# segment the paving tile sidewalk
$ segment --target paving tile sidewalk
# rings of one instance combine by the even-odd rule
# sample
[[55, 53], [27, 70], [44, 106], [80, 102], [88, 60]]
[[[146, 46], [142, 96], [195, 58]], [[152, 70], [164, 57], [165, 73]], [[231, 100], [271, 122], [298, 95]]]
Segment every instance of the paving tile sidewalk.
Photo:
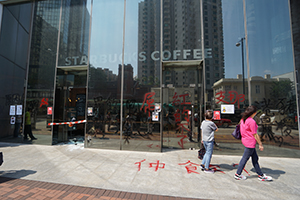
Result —
[[[243, 152], [238, 156], [213, 155], [211, 163], [216, 171], [214, 174], [205, 174], [199, 167], [200, 161], [197, 157], [197, 150], [174, 150], [161, 153], [105, 150], [88, 148], [78, 145], [58, 145], [54, 146], [34, 145], [8, 144], [0, 143], [0, 151], [4, 153], [4, 162], [0, 169], [0, 178], [13, 178], [20, 181], [32, 181], [33, 186], [32, 190], [40, 193], [50, 195], [55, 192], [46, 191], [43, 185], [51, 185], [50, 189], [58, 190], [64, 188], [68, 190], [63, 195], [68, 198], [68, 191], [83, 199], [88, 197], [79, 195], [89, 188], [107, 191], [102, 199], [109, 199], [108, 191], [137, 195], [147, 194], [147, 197], [162, 197], [172, 199], [176, 198], [229, 199], [299, 199], [300, 193], [300, 176], [299, 171], [300, 159], [296, 158], [272, 157], [266, 157], [260, 156], [259, 162], [263, 172], [273, 177], [273, 182], [260, 182], [250, 160], [245, 167], [247, 180], [243, 181], [236, 181], [233, 176], [237, 169], [237, 164], [240, 160]], [[230, 149], [238, 151], [238, 144], [231, 144]], [[13, 193], [17, 191], [12, 185], [8, 190]], [[11, 182], [12, 180], [1, 183], [0, 187]], [[222, 148], [226, 148], [224, 144], [220, 144]], [[38, 196], [28, 198], [39, 199]], [[26, 186], [27, 182], [21, 187], [15, 186], [21, 188]], [[110, 197], [116, 199], [121, 197]]]
[[1, 200], [29, 200], [31, 199], [48, 200], [94, 200], [98, 199], [105, 200], [165, 200], [192, 200], [196, 198], [186, 198], [165, 196], [146, 194], [108, 190], [88, 187], [74, 186], [70, 185], [60, 184], [38, 181], [27, 180], [21, 179], [16, 179], [4, 177], [0, 177], [0, 194]]

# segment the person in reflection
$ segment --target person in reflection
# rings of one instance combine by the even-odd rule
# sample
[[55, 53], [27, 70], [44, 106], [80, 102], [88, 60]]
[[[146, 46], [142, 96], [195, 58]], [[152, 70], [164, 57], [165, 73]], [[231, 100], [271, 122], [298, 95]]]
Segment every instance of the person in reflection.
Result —
[[255, 148], [256, 146], [256, 141], [259, 145], [259, 151], [263, 151], [264, 148], [260, 139], [260, 138], [257, 133], [258, 126], [255, 120], [253, 119], [257, 113], [257, 109], [256, 107], [252, 105], [247, 108], [243, 114], [242, 112], [242, 118], [240, 121], [240, 130], [242, 138], [241, 140], [243, 144], [245, 147], [244, 153], [240, 162], [238, 166], [237, 172], [235, 173], [234, 178], [238, 180], [244, 180], [247, 178], [241, 174], [246, 164], [250, 157], [251, 157], [253, 166], [255, 170], [258, 175], [258, 179], [262, 181], [271, 181], [272, 179], [273, 178], [262, 173], [261, 169], [258, 162], [259, 157], [258, 156]]
[[193, 125], [192, 119], [193, 121], [192, 117], [191, 112], [190, 110], [188, 113], [189, 116], [188, 127], [189, 130], [187, 134], [190, 142], [194, 142], [193, 137], [193, 133], [192, 135], [193, 131], [193, 128], [192, 123]]
[[31, 140], [35, 140], [38, 139], [34, 137], [32, 133], [31, 122], [31, 113], [32, 109], [28, 108], [28, 109], [25, 114], [25, 123], [24, 136], [24, 140], [28, 140], [28, 134], [29, 136], [31, 139]]
[[22, 122], [22, 115], [18, 115], [16, 118], [16, 120], [14, 132], [14, 136], [15, 138], [20, 137], [22, 136], [19, 135]]
[[218, 131], [218, 127], [216, 125], [212, 120], [213, 116], [213, 112], [209, 110], [205, 112], [205, 120], [203, 120], [201, 124], [202, 142], [205, 148], [206, 152], [203, 158], [202, 162], [200, 166], [202, 171], [203, 171], [206, 173], [214, 173], [214, 170], [213, 170], [209, 168], [213, 151], [214, 141], [214, 132], [217, 131]]
[[111, 121], [111, 114], [109, 111], [106, 116], [106, 122], [108, 125], [107, 131], [110, 131]]
[[175, 119], [175, 126], [176, 130], [175, 135], [178, 131], [178, 133], [181, 133], [181, 131], [180, 127], [181, 129], [180, 125], [181, 121], [181, 117], [180, 110], [178, 109], [176, 109], [176, 111], [173, 115]]

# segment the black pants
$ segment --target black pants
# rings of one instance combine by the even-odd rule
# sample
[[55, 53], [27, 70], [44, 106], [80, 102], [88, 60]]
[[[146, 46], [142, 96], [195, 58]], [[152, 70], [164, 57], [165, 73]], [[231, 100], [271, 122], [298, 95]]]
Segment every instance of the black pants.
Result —
[[33, 139], [35, 138], [32, 133], [31, 125], [25, 125], [24, 135], [24, 139], [28, 139], [28, 135], [27, 137], [28, 134], [30, 138]]

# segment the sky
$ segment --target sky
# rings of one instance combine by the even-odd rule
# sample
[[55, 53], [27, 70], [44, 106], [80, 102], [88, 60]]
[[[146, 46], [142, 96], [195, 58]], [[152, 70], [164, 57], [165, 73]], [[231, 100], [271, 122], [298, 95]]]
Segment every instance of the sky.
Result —
[[[287, 0], [247, 0], [246, 3], [247, 24], [250, 76], [263, 76], [266, 74], [271, 74], [271, 76], [275, 76], [293, 71], [293, 65], [291, 35], [290, 28], [288, 2]], [[224, 44], [225, 72], [225, 78], [235, 78], [238, 71], [241, 75], [242, 69], [242, 57], [241, 46], [236, 47], [236, 44], [241, 38], [246, 36], [244, 25], [243, 0], [222, 0], [223, 18]], [[245, 77], [247, 77], [247, 66], [246, 43], [244, 41]]]
[[[248, 46], [250, 76], [263, 76], [266, 74], [271, 74], [271, 76], [275, 76], [293, 71], [293, 64], [288, 4], [288, 0], [247, 0], [246, 3]], [[124, 0], [102, 0], [93, 2], [92, 31], [90, 60], [92, 65], [103, 68], [110, 68], [117, 75], [119, 64], [122, 64], [123, 25], [124, 7]], [[243, 0], [222, 0], [223, 22], [224, 52], [225, 78], [236, 78], [238, 74], [242, 74], [242, 55], [241, 46], [236, 47], [236, 43], [245, 36], [243, 4]], [[138, 22], [138, 4], [143, 0], [126, 0], [126, 6], [125, 37], [125, 64], [131, 63], [134, 68], [134, 76], [137, 72]], [[246, 40], [244, 43], [244, 62], [245, 77], [247, 77], [247, 67]]]

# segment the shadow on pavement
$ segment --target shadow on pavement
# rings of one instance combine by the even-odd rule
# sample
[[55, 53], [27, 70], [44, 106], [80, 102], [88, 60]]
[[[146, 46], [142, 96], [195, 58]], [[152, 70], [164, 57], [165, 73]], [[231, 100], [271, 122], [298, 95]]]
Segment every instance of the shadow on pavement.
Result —
[[[281, 174], [285, 174], [287, 172], [280, 170], [276, 170], [268, 168], [262, 167], [261, 169], [263, 173], [266, 173], [264, 174], [272, 176], [273, 179], [277, 179], [279, 178]], [[251, 171], [255, 173], [256, 173], [254, 168], [252, 168]]]
[[19, 178], [17, 179], [28, 176], [29, 175], [37, 173], [35, 172], [37, 171], [30, 170], [26, 170], [22, 169], [24, 170], [14, 170], [4, 171], [0, 171], [0, 178], [6, 177], [13, 178]]

